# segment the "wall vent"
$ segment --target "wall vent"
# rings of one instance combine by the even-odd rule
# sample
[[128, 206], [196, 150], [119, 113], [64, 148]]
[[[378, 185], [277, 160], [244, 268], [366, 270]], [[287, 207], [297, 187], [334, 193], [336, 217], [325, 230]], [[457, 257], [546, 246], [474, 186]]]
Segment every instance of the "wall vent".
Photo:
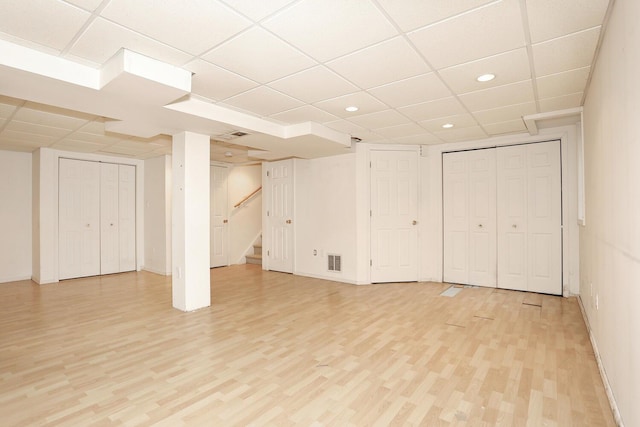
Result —
[[328, 271], [341, 272], [341, 255], [329, 254], [328, 255]]

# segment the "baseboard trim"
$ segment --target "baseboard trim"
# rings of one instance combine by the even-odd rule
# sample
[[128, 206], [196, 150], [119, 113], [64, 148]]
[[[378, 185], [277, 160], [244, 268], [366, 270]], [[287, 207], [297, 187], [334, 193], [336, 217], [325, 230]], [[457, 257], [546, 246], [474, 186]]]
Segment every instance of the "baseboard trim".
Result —
[[165, 271], [157, 270], [146, 266], [141, 269], [152, 273], [161, 275], [166, 276], [170, 276], [171, 274], [171, 272], [169, 271]]
[[597, 364], [609, 403], [617, 426], [624, 427], [624, 425], [614, 396], [605, 370], [600, 356], [596, 341], [591, 329], [581, 297], [579, 294], [577, 298], [582, 315], [584, 321], [588, 331], [590, 341], [593, 349]]

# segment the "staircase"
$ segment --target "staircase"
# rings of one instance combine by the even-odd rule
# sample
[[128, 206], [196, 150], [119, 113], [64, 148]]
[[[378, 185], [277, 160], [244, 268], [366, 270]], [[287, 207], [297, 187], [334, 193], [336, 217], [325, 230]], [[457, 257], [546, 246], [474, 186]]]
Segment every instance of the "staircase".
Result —
[[262, 265], [262, 246], [261, 237], [260, 237], [253, 246], [253, 254], [248, 254], [245, 256], [247, 264], [251, 264]]

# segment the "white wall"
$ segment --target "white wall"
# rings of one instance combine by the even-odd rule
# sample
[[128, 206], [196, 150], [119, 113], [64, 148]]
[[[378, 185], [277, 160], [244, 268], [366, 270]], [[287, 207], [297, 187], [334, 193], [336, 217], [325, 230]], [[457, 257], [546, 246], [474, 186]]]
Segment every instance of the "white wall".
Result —
[[[295, 208], [295, 256], [294, 274], [322, 278], [350, 283], [357, 283], [358, 260], [356, 210], [357, 191], [356, 178], [356, 153], [310, 160], [296, 160], [294, 204]], [[329, 272], [327, 268], [327, 254], [337, 254], [342, 256], [342, 272]]]
[[252, 165], [248, 166], [236, 166], [230, 169], [228, 177], [229, 247], [229, 263], [234, 264], [245, 263], [244, 257], [248, 250], [250, 251], [254, 242], [260, 235], [262, 231], [262, 192], [258, 193], [241, 206], [235, 209], [234, 206], [261, 186], [262, 182], [261, 173], [262, 169], [260, 165]]
[[636, 0], [616, 0], [588, 90], [584, 108], [586, 225], [580, 231], [580, 245], [581, 297], [591, 330], [592, 340], [598, 351], [622, 420], [626, 426], [640, 426], [640, 278], [640, 127], [638, 120], [640, 116], [640, 27], [640, 3]]
[[144, 205], [145, 207], [144, 224], [145, 230], [144, 237], [145, 254], [144, 269], [158, 274], [171, 275], [171, 156], [165, 155], [146, 160], [144, 169], [145, 181]]
[[0, 150], [0, 283], [11, 281], [30, 279], [32, 270], [31, 254], [32, 250], [32, 164], [31, 153], [23, 153]]

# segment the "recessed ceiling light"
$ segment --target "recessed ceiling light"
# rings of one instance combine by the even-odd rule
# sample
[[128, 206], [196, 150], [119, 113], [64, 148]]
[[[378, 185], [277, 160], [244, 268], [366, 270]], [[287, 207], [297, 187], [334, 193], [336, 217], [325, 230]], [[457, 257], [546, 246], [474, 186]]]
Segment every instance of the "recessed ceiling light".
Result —
[[442, 127], [446, 129], [448, 129], [454, 127], [454, 125], [450, 123], [445, 123], [447, 124], [443, 124]]
[[349, 112], [353, 112], [358, 111], [358, 107], [354, 106], [349, 106], [344, 109]]
[[484, 74], [477, 77], [477, 81], [480, 82], [487, 82], [492, 80], [496, 77], [494, 74], [490, 74]]

